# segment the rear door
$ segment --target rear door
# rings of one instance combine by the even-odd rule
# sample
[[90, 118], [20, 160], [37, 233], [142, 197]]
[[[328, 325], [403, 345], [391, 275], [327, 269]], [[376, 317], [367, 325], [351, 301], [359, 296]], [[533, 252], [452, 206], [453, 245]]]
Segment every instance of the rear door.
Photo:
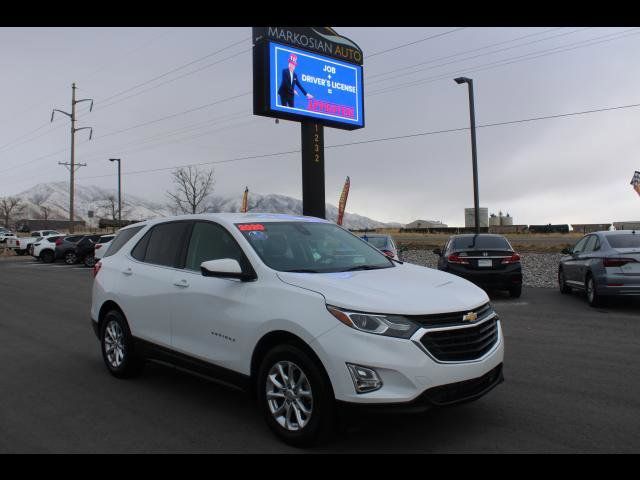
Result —
[[185, 241], [192, 224], [189, 220], [163, 223], [153, 226], [127, 255], [122, 256], [123, 260], [119, 266], [118, 298], [130, 324], [132, 335], [159, 345], [169, 347], [171, 342], [170, 316], [171, 308], [170, 298], [175, 289], [173, 281], [180, 264]]
[[570, 256], [563, 262], [563, 267], [566, 282], [575, 286], [584, 286], [582, 279], [580, 276], [580, 266], [581, 256], [589, 239], [589, 236], [585, 236], [578, 241], [573, 248]]

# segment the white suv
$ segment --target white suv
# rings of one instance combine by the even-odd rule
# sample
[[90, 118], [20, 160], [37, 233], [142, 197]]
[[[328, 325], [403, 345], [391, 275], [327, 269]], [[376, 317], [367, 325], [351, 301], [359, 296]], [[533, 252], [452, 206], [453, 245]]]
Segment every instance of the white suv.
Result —
[[107, 369], [118, 378], [137, 374], [146, 359], [167, 362], [244, 387], [255, 395], [269, 427], [281, 438], [292, 445], [308, 445], [326, 437], [332, 431], [338, 406], [425, 408], [459, 403], [479, 398], [502, 381], [503, 339], [500, 323], [484, 291], [462, 278], [433, 269], [391, 260], [371, 245], [331, 222], [315, 218], [268, 214], [202, 214], [155, 220], [122, 228], [94, 270], [91, 316]]

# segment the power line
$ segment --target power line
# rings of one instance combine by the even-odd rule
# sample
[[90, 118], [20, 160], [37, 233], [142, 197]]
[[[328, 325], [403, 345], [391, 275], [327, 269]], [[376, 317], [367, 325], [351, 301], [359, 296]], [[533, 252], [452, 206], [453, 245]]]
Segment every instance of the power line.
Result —
[[[435, 69], [444, 66], [477, 58], [502, 52], [516, 48], [518, 48], [546, 41], [556, 38], [573, 34], [589, 29], [591, 27], [585, 27], [568, 32], [564, 32], [545, 38], [530, 41], [525, 43], [502, 48], [494, 51], [479, 54], [460, 59], [453, 60], [428, 67], [419, 69], [409, 72], [402, 73], [393, 76], [368, 82], [368, 85], [370, 85], [414, 74], [420, 72]], [[384, 73], [383, 75], [387, 75], [395, 71], [391, 70]], [[422, 62], [422, 64], [427, 63], [433, 63], [431, 62]], [[418, 64], [411, 67], [412, 68], [421, 64]]]
[[[518, 124], [537, 121], [575, 116], [640, 107], [640, 103], [609, 107], [607, 107], [553, 115], [534, 117], [509, 121], [477, 125], [477, 128], [484, 128], [514, 124]], [[238, 157], [223, 160], [177, 165], [152, 169], [145, 169], [125, 173], [130, 175], [163, 171], [184, 167], [226, 163], [251, 159], [264, 158], [286, 155], [294, 153], [299, 153], [300, 149], [286, 151]], [[325, 148], [340, 148], [350, 146], [420, 137], [446, 133], [459, 132], [469, 130], [470, 127], [459, 127], [450, 129], [436, 130], [412, 134], [379, 138], [325, 146]], [[89, 179], [115, 176], [113, 174], [85, 177], [81, 179]]]
[[140, 87], [178, 71], [224, 51], [246, 41], [250, 40], [251, 36], [233, 43], [211, 53], [170, 70], [143, 82], [128, 88], [101, 100], [101, 103], [106, 102], [123, 94], [127, 93]]
[[467, 50], [454, 54], [425, 61], [415, 64], [372, 75], [367, 75], [366, 80], [382, 76], [387, 74], [409, 69], [426, 64], [432, 63], [438, 61], [445, 60], [466, 54], [475, 52], [496, 46], [502, 45], [506, 43], [510, 43], [527, 38], [540, 35], [561, 29], [564, 27], [555, 27], [541, 32], [537, 32], [529, 34], [512, 39], [491, 44], [471, 50]]
[[[498, 67], [555, 54], [616, 40], [640, 33], [638, 28], [633, 28], [620, 32], [606, 35], [562, 46], [530, 53], [493, 62], [486, 64], [477, 65], [468, 69], [460, 69], [450, 72], [420, 79], [413, 81], [395, 85], [392, 87], [384, 87], [369, 93], [369, 97], [393, 91], [396, 92], [412, 86], [424, 84], [443, 79], [447, 79], [453, 76], [462, 73], [468, 73], [482, 71]], [[615, 36], [615, 38], [604, 38]], [[630, 30], [636, 30], [629, 33]]]
[[414, 41], [384, 50], [376, 52], [372, 54], [365, 56], [365, 59], [369, 59], [372, 57], [400, 49], [409, 46], [426, 41], [444, 36], [464, 29], [467, 27], [461, 27], [454, 29], [448, 31], [433, 35]]

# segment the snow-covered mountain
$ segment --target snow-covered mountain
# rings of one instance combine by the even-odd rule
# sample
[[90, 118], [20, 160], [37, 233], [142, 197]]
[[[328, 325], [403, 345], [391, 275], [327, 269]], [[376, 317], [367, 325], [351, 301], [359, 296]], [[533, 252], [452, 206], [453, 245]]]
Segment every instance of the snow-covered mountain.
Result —
[[[17, 195], [24, 203], [26, 207], [22, 218], [43, 218], [43, 207], [48, 208], [48, 219], [68, 219], [69, 203], [69, 184], [65, 182], [39, 184]], [[109, 217], [112, 199], [117, 203], [117, 191], [93, 186], [75, 185], [75, 212], [76, 218], [90, 222], [88, 213], [91, 209], [94, 213], [94, 218]], [[278, 194], [269, 194], [265, 195], [249, 192], [249, 210], [255, 212], [281, 213], [302, 215], [302, 200]], [[125, 192], [123, 196], [123, 218], [140, 220], [172, 215], [173, 213], [169, 205], [154, 202]], [[208, 201], [207, 210], [213, 212], [240, 212], [242, 200], [241, 195], [233, 196], [212, 195]], [[348, 228], [355, 229], [391, 227], [401, 227], [400, 223], [384, 223], [359, 215], [346, 212], [344, 218], [343, 225]], [[326, 208], [327, 218], [332, 221], [336, 221], [339, 208], [327, 203]]]

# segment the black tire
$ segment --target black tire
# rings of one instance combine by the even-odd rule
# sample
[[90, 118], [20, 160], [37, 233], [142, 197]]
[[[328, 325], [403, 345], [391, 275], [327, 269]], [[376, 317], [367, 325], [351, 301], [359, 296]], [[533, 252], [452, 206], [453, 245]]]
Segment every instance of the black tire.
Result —
[[590, 272], [585, 279], [585, 290], [588, 302], [591, 307], [599, 307], [603, 305], [602, 296], [598, 295], [595, 282], [593, 276]]
[[26, 251], [24, 250], [15, 250], [17, 255], [20, 256], [24, 256], [26, 253]]
[[[267, 424], [274, 434], [287, 444], [298, 447], [306, 447], [325, 442], [329, 439], [335, 430], [336, 424], [336, 408], [334, 395], [329, 381], [323, 368], [303, 350], [296, 346], [288, 344], [276, 346], [266, 354], [260, 366], [257, 377], [257, 394], [259, 406]], [[301, 428], [295, 431], [286, 428], [279, 423], [271, 412], [267, 399], [268, 377], [270, 370], [280, 362], [290, 362], [299, 368], [307, 378], [310, 388], [312, 402], [311, 412], [306, 424]]]
[[26, 251], [29, 255], [33, 255], [33, 245], [28, 245]]
[[55, 260], [55, 255], [53, 251], [49, 250], [44, 250], [46, 251], [41, 252], [40, 257], [44, 263], [53, 263]]
[[[125, 318], [118, 310], [111, 310], [105, 316], [101, 324], [100, 337], [101, 349], [104, 362], [107, 368], [112, 375], [118, 378], [131, 378], [140, 374], [144, 365], [143, 359], [139, 358], [136, 354], [131, 333]], [[121, 355], [119, 363], [114, 356], [115, 352], [109, 352], [109, 345], [119, 335], [121, 335], [121, 340], [115, 344], [120, 346]]]
[[66, 252], [64, 256], [64, 260], [67, 265], [72, 265], [76, 263], [77, 263], [77, 255], [72, 251], [68, 251], [70, 252]]
[[92, 255], [87, 255], [84, 260], [84, 262], [83, 262], [85, 266], [91, 268], [95, 266], [96, 261], [94, 256]]
[[520, 285], [512, 287], [509, 290], [510, 297], [515, 298], [520, 298], [522, 291], [522, 286]]
[[559, 289], [561, 294], [569, 294], [572, 292], [572, 288], [566, 284], [566, 281], [564, 275], [563, 269], [559, 269], [558, 272], [558, 281]]

